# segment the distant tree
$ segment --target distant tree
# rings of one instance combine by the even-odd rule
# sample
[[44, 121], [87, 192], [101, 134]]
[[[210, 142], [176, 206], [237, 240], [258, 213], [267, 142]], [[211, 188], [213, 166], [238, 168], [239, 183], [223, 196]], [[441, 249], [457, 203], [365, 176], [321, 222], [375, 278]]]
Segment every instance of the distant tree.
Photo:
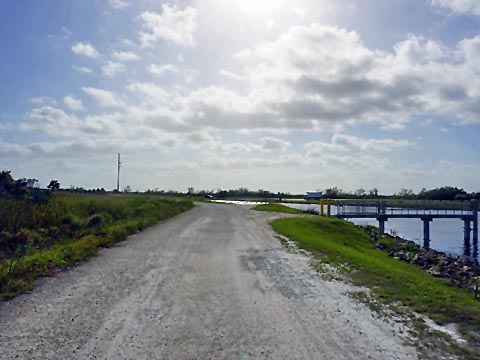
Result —
[[26, 181], [26, 187], [31, 188], [33, 188], [37, 187], [38, 183], [38, 180], [36, 179], [25, 179]]
[[124, 192], [126, 193], [130, 193], [132, 191], [130, 186], [128, 185], [124, 188]]
[[13, 184], [10, 188], [9, 191], [10, 195], [11, 195], [17, 198], [25, 198], [28, 193], [27, 185], [29, 182], [28, 180], [24, 178], [20, 178], [20, 179], [15, 180]]
[[339, 194], [343, 193], [343, 191], [337, 187], [332, 187], [334, 188], [328, 188], [324, 190], [324, 194], [323, 195], [324, 197], [333, 199], [338, 198]]
[[419, 194], [419, 198], [423, 199], [436, 200], [446, 200], [465, 199], [465, 200], [469, 198], [467, 192], [462, 189], [456, 187], [447, 186], [425, 191], [423, 191]]
[[47, 187], [47, 188], [53, 192], [53, 191], [61, 189], [60, 188], [60, 183], [56, 180], [52, 179]]
[[0, 197], [4, 197], [8, 196], [15, 183], [15, 181], [11, 175], [10, 171], [1, 171], [0, 174]]
[[373, 188], [369, 190], [369, 196], [372, 197], [378, 197], [378, 190], [377, 188]]
[[394, 197], [405, 199], [416, 199], [417, 197], [413, 191], [412, 189], [402, 188], [401, 188], [399, 192], [393, 195], [396, 196]]
[[354, 194], [356, 195], [354, 196], [362, 197], [364, 196], [366, 192], [365, 189], [361, 188], [360, 188], [356, 190]]
[[37, 203], [45, 203], [49, 201], [49, 194], [47, 191], [43, 190], [36, 186], [38, 179], [31, 179], [21, 178], [16, 180], [11, 176], [10, 171], [0, 171], [0, 198], [15, 198], [21, 200], [29, 201]]

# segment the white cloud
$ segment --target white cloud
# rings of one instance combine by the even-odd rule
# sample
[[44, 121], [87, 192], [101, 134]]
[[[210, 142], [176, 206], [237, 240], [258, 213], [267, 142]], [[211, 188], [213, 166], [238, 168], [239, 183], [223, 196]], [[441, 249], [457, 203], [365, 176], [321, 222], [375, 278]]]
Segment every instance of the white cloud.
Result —
[[221, 75], [227, 78], [240, 81], [240, 80], [244, 80], [244, 77], [236, 74], [232, 72], [224, 70], [220, 70], [219, 73], [219, 75]]
[[59, 153], [63, 157], [70, 159], [77, 157], [84, 157], [89, 155], [98, 156], [99, 153], [108, 153], [113, 154], [119, 151], [126, 152], [130, 154], [141, 151], [149, 151], [162, 149], [164, 150], [176, 145], [176, 143], [167, 137], [163, 138], [135, 139], [125, 139], [124, 137], [112, 136], [107, 137], [104, 136], [100, 138], [78, 137], [74, 139], [52, 142], [45, 141], [25, 145], [5, 143], [0, 138], [0, 157], [35, 155], [36, 156], [50, 156], [58, 158]]
[[113, 51], [112, 58], [115, 60], [123, 62], [135, 61], [140, 59], [140, 57], [134, 53], [130, 51], [115, 51], [114, 53]]
[[303, 146], [306, 149], [308, 156], [314, 156], [325, 155], [326, 152], [333, 152], [337, 153], [340, 151], [354, 153], [381, 152], [390, 151], [399, 148], [404, 148], [412, 145], [412, 143], [406, 140], [388, 139], [363, 139], [358, 137], [341, 134], [334, 134], [330, 143], [320, 141], [307, 143]]
[[41, 131], [51, 136], [57, 136], [63, 140], [73, 139], [77, 144], [79, 140], [87, 138], [92, 141], [101, 141], [107, 134], [110, 139], [118, 138], [127, 141], [131, 139], [135, 140], [155, 138], [158, 139], [158, 131], [151, 129], [147, 129], [139, 124], [125, 122], [125, 116], [119, 112], [107, 113], [102, 113], [98, 115], [88, 115], [83, 118], [67, 113], [60, 109], [49, 106], [32, 109], [28, 115], [27, 120], [20, 124], [19, 128], [24, 131], [30, 131], [34, 130]]
[[[415, 115], [443, 118], [447, 121], [467, 124], [480, 121], [480, 107], [477, 100], [480, 95], [480, 79], [478, 72], [480, 61], [480, 36], [462, 41], [452, 47], [421, 37], [409, 36], [403, 41], [396, 44], [391, 52], [379, 51], [365, 47], [357, 33], [337, 28], [314, 24], [308, 27], [296, 26], [272, 41], [258, 43], [235, 57], [240, 69], [236, 74], [220, 70], [221, 75], [241, 80], [237, 85], [245, 85], [241, 89], [221, 86], [213, 86], [189, 90], [188, 86], [178, 85], [168, 89], [145, 83], [132, 83], [127, 87], [132, 94], [129, 99], [129, 111], [135, 111], [137, 118], [155, 128], [182, 132], [192, 127], [199, 131], [214, 129], [283, 131], [291, 129], [342, 132], [346, 126], [356, 123], [375, 123], [385, 130], [402, 130]], [[158, 75], [180, 71], [174, 64], [156, 65], [152, 64], [146, 68], [152, 73]], [[199, 73], [192, 69], [182, 70], [188, 83]], [[120, 106], [124, 104], [113, 101], [107, 106]]]
[[75, 123], [77, 122], [76, 118], [69, 115], [62, 110], [51, 106], [44, 106], [42, 107], [31, 110], [28, 118], [30, 122], [25, 122], [20, 125], [20, 129], [28, 131], [33, 130], [39, 130], [49, 134], [50, 135], [70, 135], [76, 126]]
[[188, 84], [192, 83], [196, 78], [199, 74], [200, 72], [194, 69], [186, 69], [185, 72], [185, 82]]
[[278, 138], [268, 137], [261, 137], [260, 140], [261, 147], [266, 150], [277, 151], [285, 151], [290, 147], [290, 143], [287, 141]]
[[78, 42], [73, 46], [71, 48], [72, 52], [78, 55], [81, 55], [92, 58], [98, 58], [100, 55], [98, 51], [91, 45], [87, 43]]
[[143, 83], [135, 82], [127, 85], [126, 89], [131, 92], [139, 96], [144, 102], [142, 105], [145, 105], [145, 102], [157, 107], [161, 104], [171, 104], [171, 94], [162, 88], [152, 83]]
[[242, 155], [249, 154], [269, 152], [284, 152], [290, 147], [290, 143], [282, 139], [271, 137], [261, 137], [255, 142], [238, 142], [226, 143], [219, 137], [212, 136], [206, 132], [193, 132], [185, 137], [185, 142], [183, 143], [187, 146], [192, 146], [196, 148], [209, 151], [215, 154], [233, 153], [244, 154]]
[[74, 111], [79, 111], [86, 110], [81, 100], [69, 95], [70, 96], [65, 96], [63, 100], [65, 105], [71, 110]]
[[155, 42], [159, 40], [164, 40], [172, 42], [178, 45], [192, 46], [194, 43], [194, 33], [197, 27], [197, 10], [189, 6], [183, 10], [165, 3], [162, 7], [162, 13], [148, 12], [144, 12], [139, 16], [143, 22], [142, 26], [144, 30], [140, 36], [142, 46], [145, 47], [151, 46]]
[[125, 104], [120, 100], [112, 93], [106, 90], [90, 87], [82, 87], [82, 91], [83, 91], [89, 95], [96, 101], [99, 106], [104, 107], [121, 107]]
[[480, 15], [480, 2], [477, 0], [431, 0], [432, 4], [443, 7], [448, 8], [453, 11], [459, 13], [471, 13], [475, 15]]
[[122, 63], [118, 63], [110, 61], [109, 61], [104, 65], [102, 67], [102, 75], [105, 76], [109, 77], [113, 77], [118, 74], [121, 73], [125, 72], [126, 68], [125, 67]]
[[73, 65], [72, 68], [76, 71], [85, 74], [93, 74], [93, 70], [87, 67]]
[[114, 8], [117, 9], [121, 10], [125, 8], [130, 6], [130, 4], [125, 0], [109, 0], [110, 5]]
[[159, 65], [151, 64], [147, 67], [147, 70], [152, 74], [160, 76], [168, 72], [174, 73], [178, 73], [179, 71], [178, 67], [172, 64]]
[[19, 156], [28, 155], [31, 153], [30, 149], [26, 146], [4, 142], [0, 137], [0, 157], [6, 157]]
[[[377, 122], [386, 129], [402, 129], [413, 115], [434, 115], [463, 123], [475, 123], [480, 121], [480, 109], [475, 96], [480, 94], [480, 78], [477, 70], [480, 63], [480, 36], [459, 42], [455, 48], [421, 37], [410, 36], [394, 46], [394, 52], [387, 52], [370, 49], [363, 44], [357, 33], [337, 28], [314, 24], [308, 27], [300, 26], [292, 28], [273, 41], [259, 43], [234, 55], [234, 59], [244, 67], [244, 77], [251, 91], [242, 97], [250, 103], [251, 112], [258, 114], [271, 114], [256, 124], [260, 127], [271, 122], [272, 117], [276, 119], [277, 127], [324, 129], [360, 122]], [[229, 116], [220, 105], [211, 105], [210, 111]], [[230, 110], [240, 114], [247, 112], [242, 105]]]
[[37, 97], [31, 98], [30, 97], [29, 102], [36, 105], [56, 105], [57, 103], [57, 101], [51, 97], [47, 96], [39, 96], [41, 97]]

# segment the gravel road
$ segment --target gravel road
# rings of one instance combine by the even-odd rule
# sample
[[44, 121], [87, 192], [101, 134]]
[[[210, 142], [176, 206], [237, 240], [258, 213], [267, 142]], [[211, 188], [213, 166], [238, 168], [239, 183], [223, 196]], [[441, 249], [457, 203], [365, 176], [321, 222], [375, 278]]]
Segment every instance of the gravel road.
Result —
[[312, 359], [417, 359], [415, 349], [402, 345], [402, 340], [392, 325], [371, 313], [369, 309], [344, 294], [353, 288], [344, 283], [323, 280], [311, 269], [305, 256], [289, 252], [283, 247], [268, 224], [268, 220], [284, 215], [256, 212], [242, 206], [200, 203], [192, 210], [131, 237], [114, 248], [102, 250], [98, 256], [76, 268], [42, 280], [33, 292], [0, 304], [0, 358], [51, 359]]

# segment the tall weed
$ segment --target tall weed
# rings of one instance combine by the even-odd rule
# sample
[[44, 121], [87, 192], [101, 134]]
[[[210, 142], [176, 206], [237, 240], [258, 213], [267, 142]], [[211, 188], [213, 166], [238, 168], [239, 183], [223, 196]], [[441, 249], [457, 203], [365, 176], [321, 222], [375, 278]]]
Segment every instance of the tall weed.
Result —
[[8, 298], [31, 287], [35, 277], [49, 275], [55, 269], [68, 267], [94, 254], [100, 246], [111, 246], [127, 237], [159, 221], [176, 215], [193, 207], [193, 202], [186, 200], [164, 199], [153, 196], [135, 195], [94, 195], [72, 194], [56, 194], [49, 203], [38, 204], [14, 199], [0, 199], [0, 299]]

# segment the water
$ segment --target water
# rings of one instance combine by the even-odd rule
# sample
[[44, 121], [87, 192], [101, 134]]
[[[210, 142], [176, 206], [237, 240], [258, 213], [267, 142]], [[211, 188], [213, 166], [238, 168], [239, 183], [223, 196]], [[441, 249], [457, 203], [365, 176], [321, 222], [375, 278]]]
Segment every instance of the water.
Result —
[[[463, 255], [463, 222], [459, 219], [434, 219], [430, 224], [430, 234], [431, 240], [430, 245], [433, 249], [444, 252], [451, 253], [458, 255]], [[388, 233], [394, 233], [403, 238], [413, 241], [423, 247], [423, 222], [419, 219], [389, 219], [385, 224], [385, 231]], [[305, 204], [294, 204], [286, 203], [283, 205], [302, 210], [306, 210], [311, 209], [318, 213], [319, 211], [319, 205]], [[357, 225], [373, 225], [378, 227], [378, 221], [371, 219], [347, 219]], [[331, 214], [336, 214], [336, 207], [332, 206]]]
[[212, 202], [219, 203], [231, 204], [240, 205], [253, 205], [268, 204], [268, 202], [257, 201], [239, 200], [211, 200]]

